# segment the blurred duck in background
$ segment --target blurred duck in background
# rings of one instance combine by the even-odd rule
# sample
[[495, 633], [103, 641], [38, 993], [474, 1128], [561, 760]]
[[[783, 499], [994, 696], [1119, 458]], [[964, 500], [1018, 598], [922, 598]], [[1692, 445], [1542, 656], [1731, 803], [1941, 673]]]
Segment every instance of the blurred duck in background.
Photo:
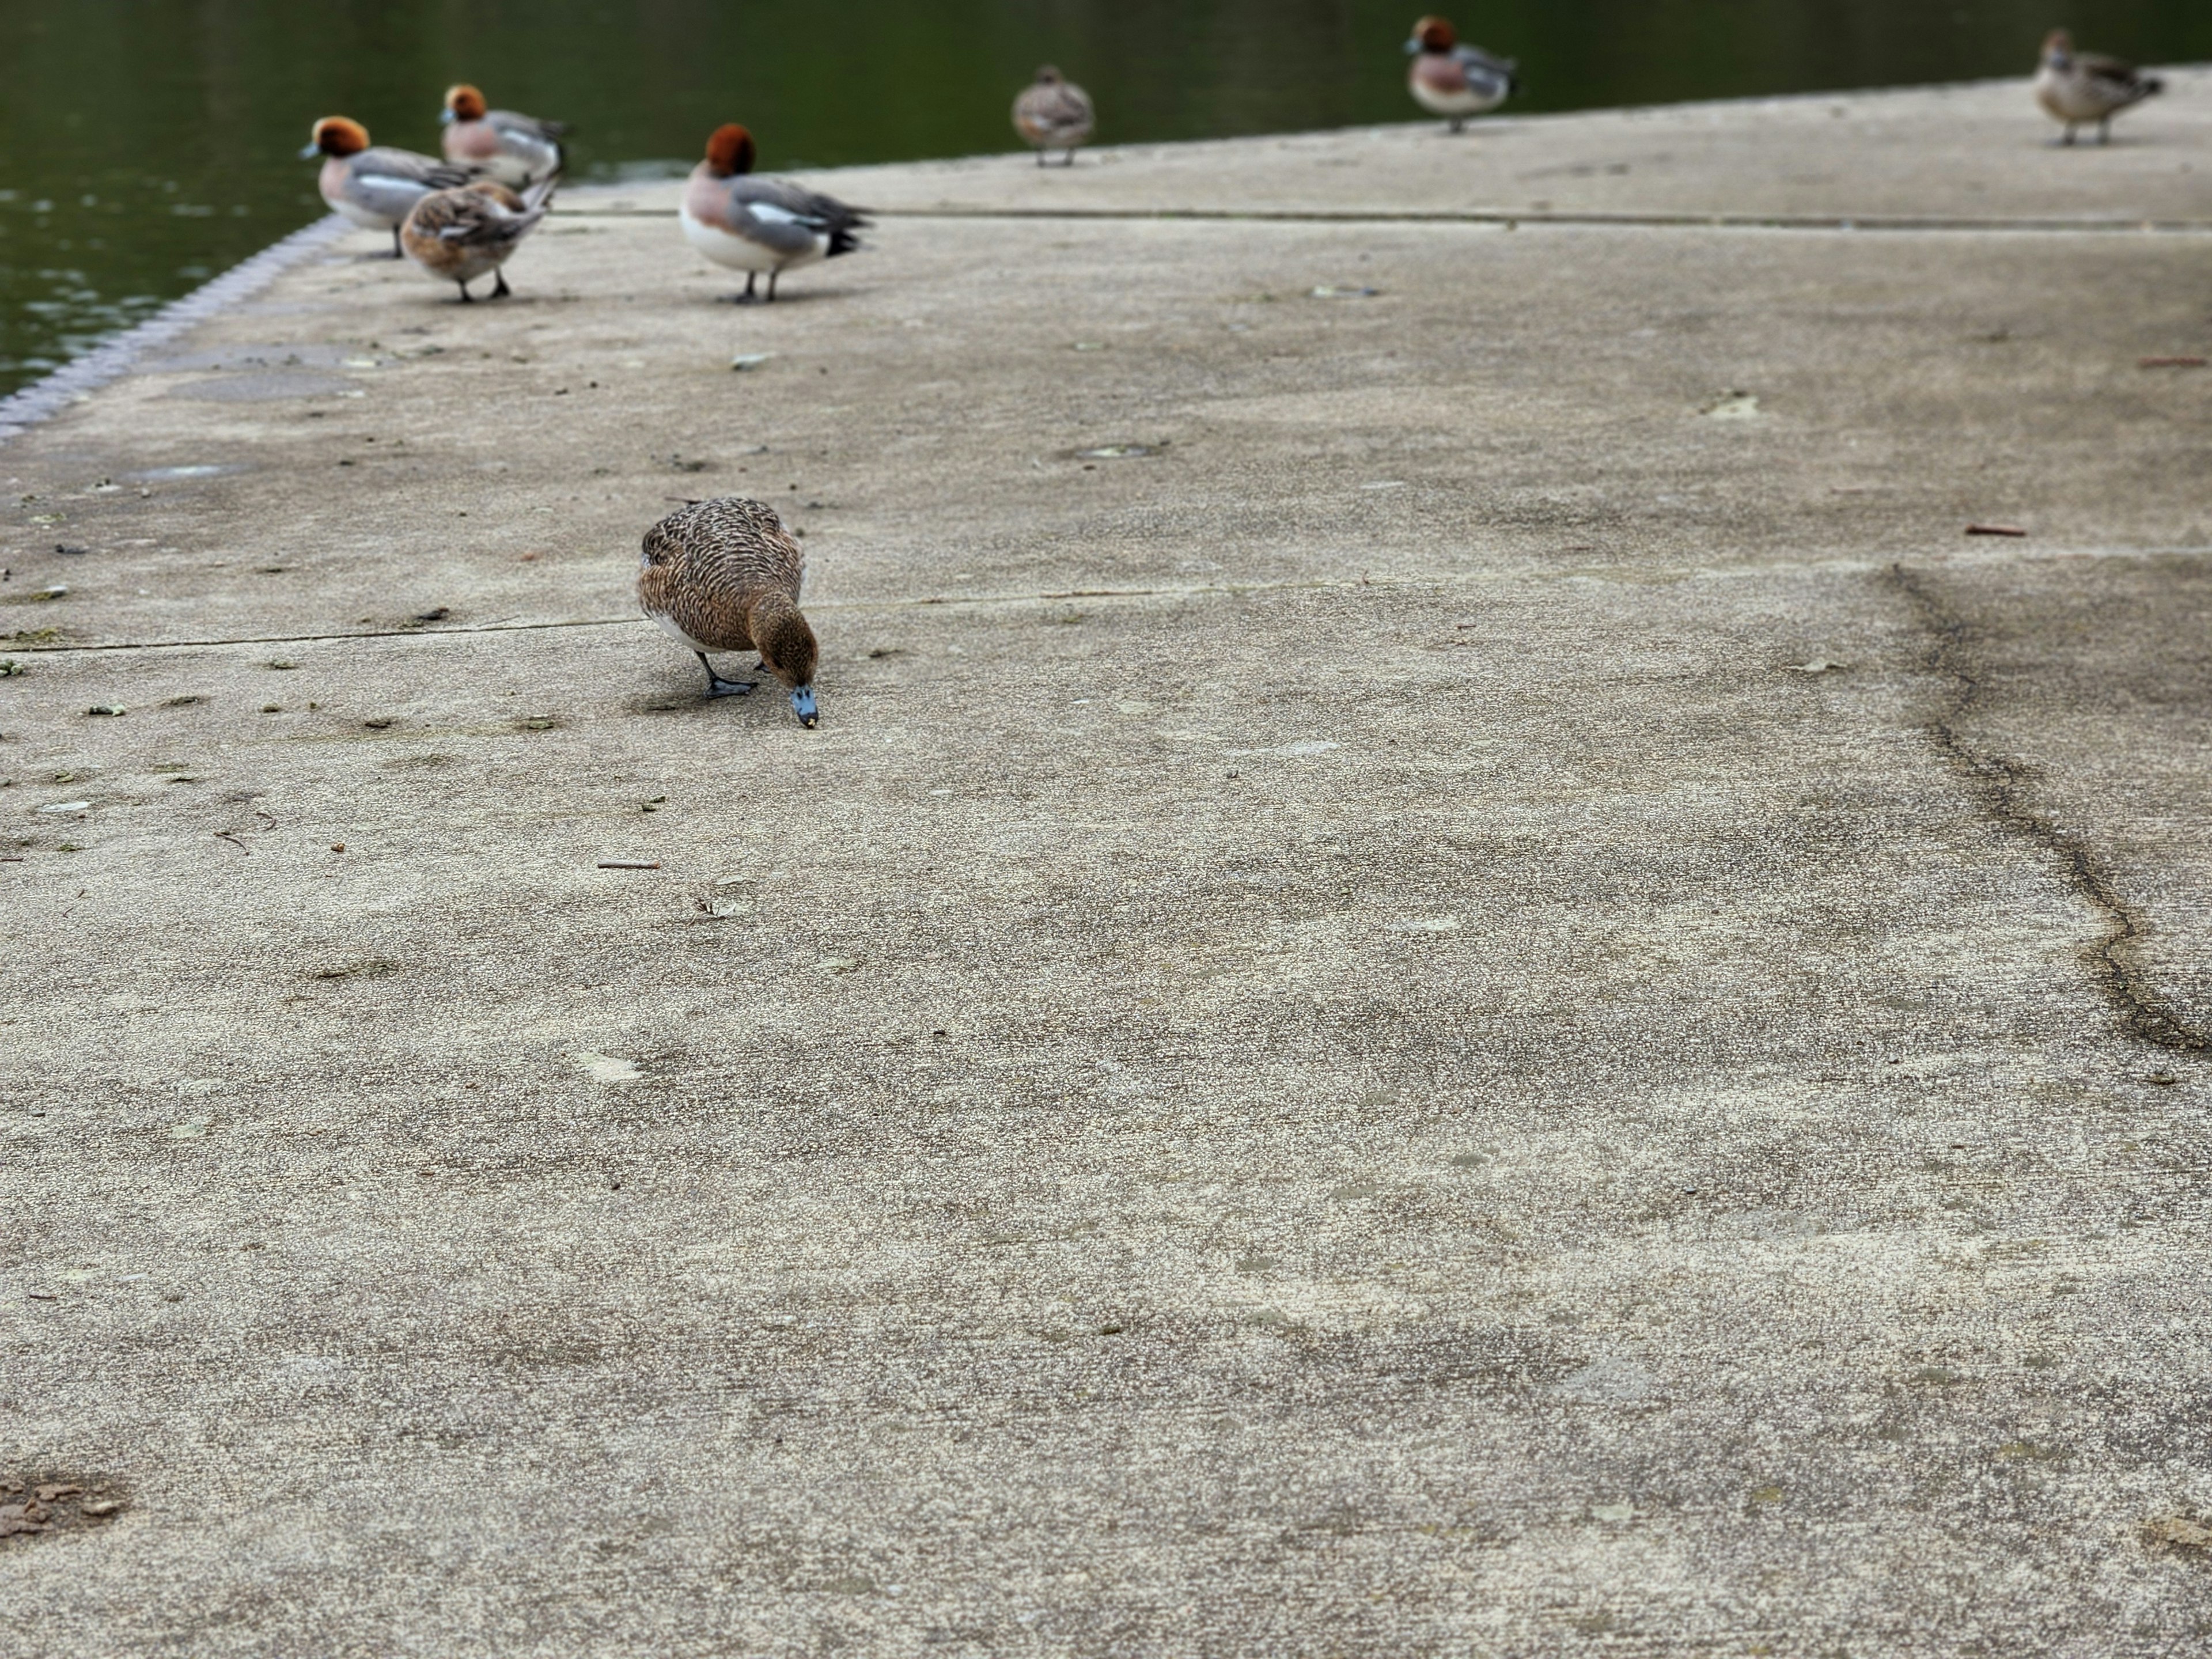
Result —
[[732, 123], [717, 129], [708, 140], [705, 159], [692, 171], [678, 215], [684, 236], [696, 250], [717, 264], [748, 272], [748, 281], [738, 303], [755, 302], [757, 277], [764, 270], [769, 276], [765, 301], [775, 301], [779, 274], [786, 268], [849, 252], [861, 247], [855, 233], [868, 224], [862, 213], [836, 200], [787, 180], [749, 176], [756, 158], [755, 143], [745, 127]]
[[2069, 31], [2053, 30], [2045, 40], [2039, 69], [2033, 83], [2036, 96], [2045, 112], [2065, 126], [2059, 144], [2073, 145], [2077, 126], [2094, 123], [2099, 127], [2099, 143], [2108, 143], [2112, 116], [2163, 90], [2160, 79], [2142, 75], [2134, 66], [2112, 58], [2075, 52]]
[[565, 167], [565, 150], [560, 140], [570, 130], [568, 123], [541, 119], [509, 111], [489, 110], [483, 95], [476, 87], [463, 82], [448, 88], [440, 121], [445, 125], [441, 146], [448, 161], [483, 167], [491, 177], [519, 191], [559, 175]]
[[1413, 57], [1407, 80], [1412, 97], [1427, 111], [1449, 118], [1451, 132], [1461, 132], [1466, 118], [1493, 110], [1517, 88], [1515, 60], [1497, 58], [1480, 48], [1459, 43], [1450, 21], [1433, 15], [1419, 19], [1404, 49]]
[[393, 238], [393, 258], [402, 257], [401, 226], [418, 202], [430, 192], [464, 186], [485, 175], [483, 169], [390, 147], [372, 147], [367, 128], [347, 117], [331, 116], [317, 120], [301, 158], [325, 157], [318, 179], [320, 195], [333, 210], [362, 228], [390, 230]]
[[472, 301], [467, 284], [489, 271], [497, 274], [489, 299], [507, 298], [511, 292], [500, 267], [545, 216], [556, 181], [546, 179], [520, 195], [496, 180], [482, 180], [464, 187], [432, 192], [417, 202], [400, 229], [402, 244], [408, 257], [431, 276], [458, 283], [462, 302]]
[[1095, 106], [1083, 88], [1064, 79], [1056, 68], [1049, 64], [1039, 67], [1033, 82], [1018, 94], [1012, 109], [1012, 121], [1019, 136], [1036, 150], [1038, 165], [1044, 166], [1048, 150], [1063, 150], [1063, 165], [1072, 165], [1075, 149], [1090, 140], [1095, 125]]

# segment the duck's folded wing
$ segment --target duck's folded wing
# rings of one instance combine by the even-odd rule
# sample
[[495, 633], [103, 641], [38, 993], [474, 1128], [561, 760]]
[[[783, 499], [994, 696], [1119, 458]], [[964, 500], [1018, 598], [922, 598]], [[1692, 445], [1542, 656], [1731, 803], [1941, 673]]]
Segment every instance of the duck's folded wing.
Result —
[[544, 119], [514, 112], [494, 110], [483, 118], [495, 130], [538, 138], [551, 143], [565, 136], [571, 129], [571, 123]]
[[362, 152], [354, 159], [352, 171], [356, 179], [374, 178], [411, 184], [416, 190], [455, 188], [465, 185], [483, 176], [484, 169], [473, 164], [453, 162], [395, 148], [376, 147]]
[[828, 236], [833, 253], [854, 246], [852, 232], [866, 225], [863, 215], [836, 199], [781, 179], [741, 178], [732, 180], [730, 196], [732, 219], [743, 227], [740, 233], [780, 252], [799, 252], [811, 246], [816, 237]]
[[2078, 68], [2092, 78], [2116, 88], [2132, 88], [2139, 83], [2141, 78], [2135, 66], [2124, 61], [2098, 55], [2079, 54], [2075, 60]]
[[1462, 44], [1455, 48], [1453, 55], [1461, 65], [1470, 83], [1474, 85], [1503, 83], [1509, 87], [1514, 84], [1517, 60], [1498, 58], [1480, 48]]

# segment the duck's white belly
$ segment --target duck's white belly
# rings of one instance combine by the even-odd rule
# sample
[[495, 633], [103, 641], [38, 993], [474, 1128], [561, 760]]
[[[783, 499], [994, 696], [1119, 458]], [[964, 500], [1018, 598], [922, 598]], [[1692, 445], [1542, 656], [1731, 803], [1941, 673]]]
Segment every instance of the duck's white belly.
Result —
[[1416, 78], [1410, 82], [1411, 94], [1421, 106], [1433, 113], [1446, 116], [1460, 116], [1486, 112], [1503, 102], [1503, 94], [1494, 95], [1468, 89], [1454, 92], [1441, 91]]
[[702, 653], [725, 650], [728, 648], [707, 645], [693, 638], [680, 629], [670, 616], [648, 611], [647, 615], [653, 622], [686, 648]]
[[827, 247], [827, 237], [817, 235], [808, 249], [787, 254], [699, 221], [685, 207], [679, 210], [679, 217], [684, 235], [692, 246], [713, 262], [727, 268], [753, 272], [775, 271], [822, 257]]
[[388, 216], [357, 204], [342, 196], [325, 192], [324, 199], [333, 210], [353, 223], [362, 228], [389, 231], [398, 222]]

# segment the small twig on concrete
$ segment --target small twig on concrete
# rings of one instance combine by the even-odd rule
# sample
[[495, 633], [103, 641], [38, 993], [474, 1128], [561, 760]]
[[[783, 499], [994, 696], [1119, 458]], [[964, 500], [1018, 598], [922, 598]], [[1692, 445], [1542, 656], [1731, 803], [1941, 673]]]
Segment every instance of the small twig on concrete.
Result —
[[216, 838], [224, 840], [237, 847], [246, 855], [251, 856], [251, 848], [234, 832], [226, 830], [213, 832]]
[[1973, 523], [1966, 526], [1966, 533], [1969, 535], [1997, 536], [2020, 538], [2026, 538], [2028, 533], [2026, 528], [2007, 525]]
[[630, 860], [602, 860], [598, 863], [597, 867], [602, 869], [629, 870], [659, 870], [662, 866], [659, 861]]

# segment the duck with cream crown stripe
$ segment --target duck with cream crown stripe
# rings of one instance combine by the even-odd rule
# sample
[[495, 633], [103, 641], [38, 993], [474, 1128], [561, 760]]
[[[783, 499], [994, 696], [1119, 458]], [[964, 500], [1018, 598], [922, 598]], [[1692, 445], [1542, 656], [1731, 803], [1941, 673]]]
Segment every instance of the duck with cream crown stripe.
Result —
[[440, 118], [444, 126], [441, 146], [448, 161], [482, 166], [498, 181], [519, 191], [560, 175], [565, 166], [565, 152], [560, 138], [569, 130], [567, 123], [544, 120], [513, 112], [488, 109], [483, 94], [473, 86], [463, 82], [448, 88]]
[[1515, 60], [1498, 58], [1477, 47], [1460, 43], [1449, 20], [1427, 15], [1418, 21], [1404, 49], [1413, 57], [1407, 80], [1410, 94], [1425, 110], [1449, 118], [1452, 132], [1462, 131], [1465, 118], [1493, 110], [1517, 88]]
[[697, 655], [708, 675], [708, 696], [744, 695], [757, 682], [726, 680], [715, 672], [708, 653], [757, 650], [763, 668], [788, 690], [793, 710], [803, 725], [813, 728], [818, 719], [812, 684], [817, 657], [817, 639], [798, 605], [805, 572], [804, 552], [771, 507], [734, 495], [692, 503], [657, 522], [643, 537], [638, 584], [641, 607], [650, 619]]
[[705, 158], [690, 175], [678, 215], [684, 234], [695, 248], [717, 264], [748, 272], [747, 285], [737, 302], [753, 303], [757, 277], [764, 270], [769, 276], [765, 300], [775, 300], [777, 279], [785, 268], [848, 253], [861, 246], [854, 233], [867, 226], [863, 214], [846, 204], [787, 180], [750, 176], [756, 153], [754, 141], [745, 127], [733, 124], [720, 127], [709, 138]]
[[420, 199], [435, 191], [461, 187], [485, 176], [485, 169], [389, 147], [372, 147], [367, 128], [346, 117], [326, 117], [317, 121], [301, 158], [325, 157], [318, 179], [320, 194], [333, 210], [361, 227], [392, 231], [394, 258], [402, 256], [400, 228]]
[[2048, 114], [2065, 125], [2060, 145], [2074, 144], [2076, 127], [2094, 122], [2099, 127], [2100, 144], [2109, 143], [2111, 119], [2114, 115], [2164, 89], [2159, 78], [2142, 75], [2131, 65], [2112, 58], [2075, 52], [2070, 34], [2063, 29], [2052, 31], [2045, 42], [2042, 58], [2033, 86], [2039, 101]]

